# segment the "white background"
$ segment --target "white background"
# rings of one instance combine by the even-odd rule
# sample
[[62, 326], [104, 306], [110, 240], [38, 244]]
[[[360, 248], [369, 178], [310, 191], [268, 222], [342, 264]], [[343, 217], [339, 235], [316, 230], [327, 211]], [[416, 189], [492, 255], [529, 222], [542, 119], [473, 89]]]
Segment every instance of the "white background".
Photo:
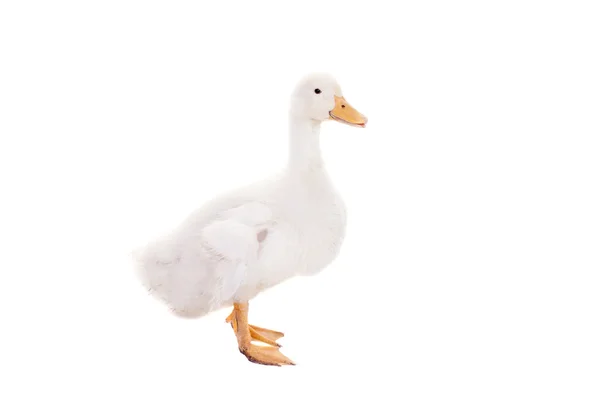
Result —
[[[598, 399], [600, 395], [600, 145], [600, 15], [593, 1], [420, 1], [392, 3], [339, 1], [251, 2], [148, 1], [4, 1], [0, 7], [0, 89], [1, 259], [0, 399], [40, 399], [55, 395], [62, 399], [366, 398], [441, 399]], [[349, 209], [348, 237], [340, 256], [322, 275], [285, 282], [251, 302], [251, 323], [286, 332], [282, 350], [299, 365], [277, 368], [251, 364], [238, 352], [234, 335], [224, 320], [228, 309], [199, 320], [178, 320], [148, 296], [133, 278], [129, 250], [167, 230], [215, 194], [272, 173], [285, 162], [288, 96], [297, 79], [311, 71], [329, 71], [337, 77], [349, 102], [370, 118], [365, 131], [330, 122], [323, 127], [322, 144], [328, 168]]]

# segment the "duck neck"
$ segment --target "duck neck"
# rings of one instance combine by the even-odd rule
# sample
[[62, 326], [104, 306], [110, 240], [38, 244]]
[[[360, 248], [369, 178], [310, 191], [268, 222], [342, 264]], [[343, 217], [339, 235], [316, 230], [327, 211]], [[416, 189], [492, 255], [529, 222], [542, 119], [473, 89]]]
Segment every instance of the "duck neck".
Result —
[[308, 119], [291, 116], [289, 130], [289, 151], [288, 168], [293, 171], [301, 172], [315, 170], [323, 168], [323, 161], [321, 156], [320, 141], [320, 122]]

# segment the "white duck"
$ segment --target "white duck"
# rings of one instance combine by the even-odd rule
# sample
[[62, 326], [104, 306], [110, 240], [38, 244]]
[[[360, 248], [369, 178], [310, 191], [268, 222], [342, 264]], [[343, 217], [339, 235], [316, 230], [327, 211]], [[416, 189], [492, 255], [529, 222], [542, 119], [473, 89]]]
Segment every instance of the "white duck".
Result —
[[[276, 177], [247, 186], [216, 198], [195, 212], [168, 236], [150, 244], [138, 254], [137, 262], [139, 277], [150, 292], [166, 303], [177, 316], [200, 317], [227, 306], [232, 306], [233, 310], [226, 321], [230, 323], [237, 338], [239, 350], [252, 362], [268, 365], [294, 365], [292, 361], [280, 352], [277, 341], [284, 333], [248, 325], [248, 303], [262, 291], [297, 275], [312, 275], [321, 271], [335, 259], [340, 249], [345, 234], [346, 216], [345, 206], [332, 184], [322, 161], [319, 139], [321, 123], [327, 120], [335, 120], [354, 126], [365, 127], [367, 119], [347, 103], [337, 82], [328, 74], [312, 74], [302, 79], [292, 93], [289, 116], [289, 159], [286, 168]], [[263, 342], [268, 346], [253, 345], [252, 340]]]

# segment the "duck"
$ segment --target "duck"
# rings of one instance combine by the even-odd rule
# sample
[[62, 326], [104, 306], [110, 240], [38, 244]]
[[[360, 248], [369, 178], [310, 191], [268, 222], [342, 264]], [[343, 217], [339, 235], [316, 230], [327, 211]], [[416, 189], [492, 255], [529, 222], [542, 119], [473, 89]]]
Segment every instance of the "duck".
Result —
[[365, 128], [368, 120], [345, 99], [338, 81], [329, 73], [311, 73], [302, 77], [293, 88], [289, 101], [288, 158], [282, 169], [272, 176], [216, 196], [194, 211], [169, 233], [144, 245], [134, 253], [137, 276], [146, 289], [175, 315], [184, 318], [199, 318], [221, 309], [230, 308], [231, 312], [225, 321], [230, 324], [237, 341], [239, 351], [252, 363], [274, 366], [295, 365], [293, 361], [282, 353], [277, 340], [285, 335], [281, 332], [252, 325], [248, 321], [249, 303], [262, 292], [296, 276], [314, 276], [329, 266], [338, 256], [346, 234], [347, 211], [344, 202], [334, 185], [324, 163], [320, 146], [321, 125], [331, 120], [353, 127]]

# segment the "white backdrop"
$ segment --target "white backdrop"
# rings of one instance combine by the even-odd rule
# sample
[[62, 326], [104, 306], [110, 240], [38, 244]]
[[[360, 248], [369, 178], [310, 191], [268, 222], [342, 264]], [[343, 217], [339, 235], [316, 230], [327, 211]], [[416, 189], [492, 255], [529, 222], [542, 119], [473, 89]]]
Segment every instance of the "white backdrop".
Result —
[[[597, 399], [600, 395], [600, 293], [600, 154], [600, 14], [592, 1], [413, 2], [389, 3], [380, 1], [222, 2], [119, 1], [3, 2], [0, 6], [0, 88], [1, 260], [0, 399], [38, 399], [56, 395], [63, 399], [335, 398], [478, 399]], [[310, 71], [331, 71], [339, 80], [348, 101], [370, 119], [365, 131], [327, 122], [322, 137], [327, 166], [349, 208], [348, 235], [340, 257], [319, 277], [291, 280], [251, 302], [251, 323], [286, 332], [282, 351], [299, 365], [275, 369], [250, 363], [238, 352], [234, 335], [224, 320], [228, 309], [199, 320], [178, 320], [148, 296], [133, 278], [128, 251], [168, 229], [213, 195], [271, 173], [285, 162], [288, 95], [297, 78]]]

